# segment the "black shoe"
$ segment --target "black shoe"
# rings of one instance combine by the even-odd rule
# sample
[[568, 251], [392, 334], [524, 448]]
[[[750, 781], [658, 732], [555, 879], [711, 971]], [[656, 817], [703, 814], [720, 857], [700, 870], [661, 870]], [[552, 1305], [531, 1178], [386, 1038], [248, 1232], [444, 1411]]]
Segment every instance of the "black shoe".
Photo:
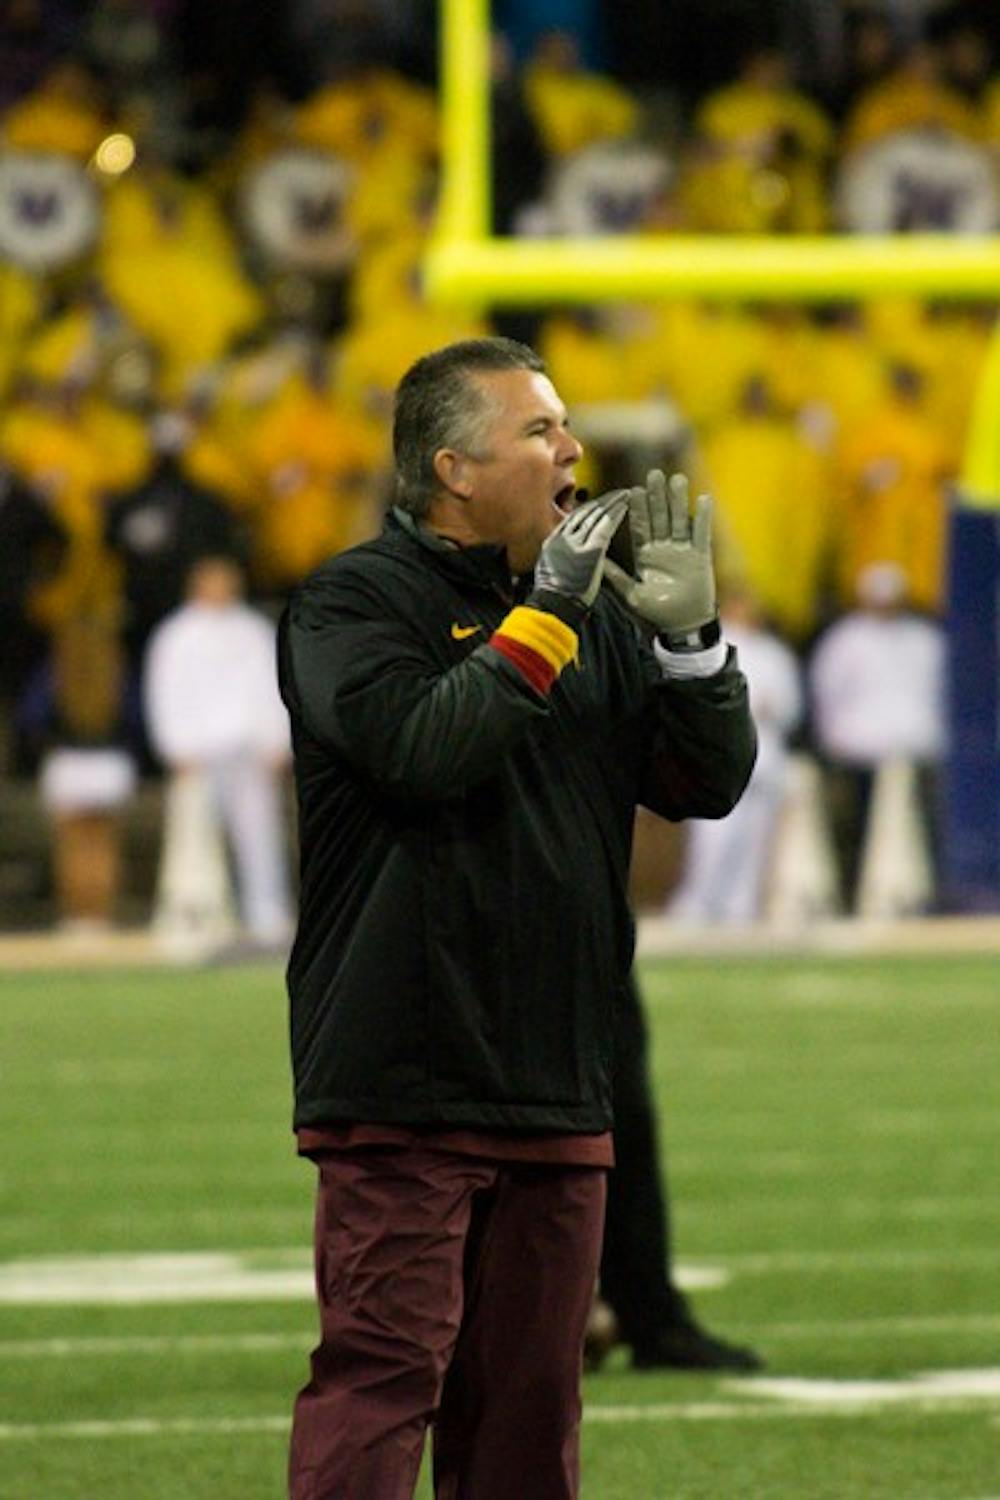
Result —
[[747, 1373], [762, 1369], [764, 1361], [753, 1349], [729, 1343], [710, 1334], [696, 1324], [686, 1322], [662, 1327], [650, 1344], [633, 1348], [632, 1367], [637, 1370], [670, 1369], [707, 1372], [720, 1371]]
[[592, 1305], [586, 1329], [583, 1356], [583, 1368], [588, 1373], [593, 1373], [600, 1369], [612, 1348], [620, 1342], [620, 1332], [616, 1316], [606, 1302], [597, 1297]]

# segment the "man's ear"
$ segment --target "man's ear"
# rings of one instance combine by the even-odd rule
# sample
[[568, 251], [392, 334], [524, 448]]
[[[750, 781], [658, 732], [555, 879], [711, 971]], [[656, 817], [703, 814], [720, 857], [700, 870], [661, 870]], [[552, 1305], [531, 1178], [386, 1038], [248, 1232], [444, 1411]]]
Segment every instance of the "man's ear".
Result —
[[436, 475], [442, 486], [459, 500], [469, 500], [472, 495], [472, 486], [470, 468], [466, 455], [450, 449], [440, 449], [434, 455], [433, 464]]

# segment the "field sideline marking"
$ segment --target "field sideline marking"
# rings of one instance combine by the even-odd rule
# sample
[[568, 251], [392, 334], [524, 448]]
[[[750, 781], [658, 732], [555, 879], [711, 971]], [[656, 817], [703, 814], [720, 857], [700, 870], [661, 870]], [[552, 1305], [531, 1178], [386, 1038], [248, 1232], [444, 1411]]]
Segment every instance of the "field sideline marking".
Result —
[[317, 1334], [311, 1330], [297, 1333], [190, 1335], [144, 1335], [60, 1337], [28, 1340], [0, 1341], [0, 1361], [17, 1358], [28, 1359], [40, 1357], [75, 1358], [86, 1356], [103, 1356], [229, 1352], [265, 1352], [290, 1348], [307, 1350], [316, 1342]]
[[960, 953], [972, 956], [995, 956], [1000, 949], [1000, 920], [994, 917], [908, 919], [896, 921], [864, 921], [853, 918], [832, 919], [801, 926], [761, 923], [745, 926], [684, 927], [669, 918], [643, 911], [637, 923], [637, 951], [640, 958], [682, 957], [717, 958], [722, 952], [728, 956], [794, 959], [807, 963], [819, 959], [875, 959], [898, 957], [948, 958]]
[[893, 1270], [943, 1267], [991, 1267], [1000, 1262], [1000, 1245], [967, 1248], [959, 1247], [923, 1250], [807, 1251], [713, 1254], [712, 1258], [736, 1273], [765, 1273], [804, 1270]]
[[[902, 1220], [922, 1222], [951, 1221], [956, 1219], [989, 1221], [1000, 1217], [1000, 1202], [985, 1198], [980, 1194], [898, 1197], [892, 1201], [893, 1212]], [[885, 1196], [869, 1195], [845, 1195], [837, 1197], [837, 1211], [846, 1219], [865, 1221], [884, 1217], [886, 1209]], [[789, 1196], [789, 1203], [796, 1213], [821, 1210], [829, 1205], [829, 1195], [796, 1192]], [[720, 1205], [710, 1196], [690, 1199], [684, 1207], [687, 1218], [709, 1217], [718, 1222]], [[742, 1196], [730, 1195], [726, 1204], [731, 1210], [748, 1201], [753, 1201], [754, 1194], [748, 1193]]]
[[[584, 1422], [606, 1424], [648, 1422], [781, 1419], [791, 1417], [869, 1416], [905, 1406], [927, 1414], [978, 1411], [995, 1404], [1000, 1392], [1000, 1369], [931, 1371], [905, 1380], [860, 1381], [760, 1378], [722, 1383], [740, 1395], [737, 1401], [714, 1400], [690, 1403], [617, 1404], [589, 1403], [584, 1408]], [[263, 1415], [245, 1418], [209, 1418], [82, 1420], [59, 1423], [0, 1423], [0, 1441], [195, 1435], [288, 1431], [289, 1416]]]
[[[0, 1305], [142, 1305], [193, 1302], [252, 1302], [313, 1300], [314, 1275], [307, 1250], [288, 1252], [204, 1252], [121, 1255], [113, 1254], [39, 1258], [0, 1262]], [[677, 1278], [683, 1290], [710, 1290], [726, 1285], [731, 1277], [723, 1267], [688, 1265], [678, 1267]]]
[[[0, 1341], [0, 1365], [6, 1359], [67, 1358], [157, 1354], [264, 1352], [292, 1349], [309, 1350], [317, 1339], [315, 1330], [250, 1334], [141, 1335], [61, 1337]], [[974, 1314], [863, 1319], [835, 1322], [803, 1321], [772, 1324], [738, 1321], [739, 1331], [765, 1339], [849, 1339], [884, 1334], [905, 1335], [910, 1334], [979, 1332], [988, 1333], [1000, 1331], [1000, 1314]]]
[[[313, 1278], [305, 1249], [271, 1251], [107, 1254], [0, 1261], [0, 1305], [140, 1305], [210, 1302], [252, 1302], [312, 1300]], [[964, 1249], [832, 1252], [774, 1252], [713, 1255], [710, 1264], [680, 1263], [676, 1276], [683, 1290], [711, 1290], [728, 1284], [732, 1276], [829, 1270], [842, 1273], [936, 1267], [994, 1267], [1000, 1260], [1000, 1246]]]
[[227, 1252], [195, 1252], [170, 1254], [92, 1255], [28, 1259], [0, 1264], [0, 1305], [143, 1305], [185, 1302], [273, 1301], [306, 1300], [314, 1295], [313, 1275], [308, 1263], [292, 1266], [251, 1264], [253, 1256]]
[[1000, 1315], [992, 1314], [943, 1315], [884, 1317], [827, 1322], [791, 1321], [773, 1324], [739, 1322], [740, 1329], [765, 1337], [790, 1338], [810, 1337], [835, 1338], [852, 1338], [869, 1334], [919, 1334], [939, 1332], [989, 1332], [1000, 1331]]
[[[652, 911], [642, 911], [637, 922], [638, 951], [641, 957], [718, 957], [720, 952], [736, 957], [790, 958], [806, 962], [842, 958], [875, 959], [900, 956], [952, 957], [957, 954], [993, 956], [1000, 952], [1000, 919], [991, 916], [914, 918], [890, 922], [843, 918], [790, 927], [764, 923], [735, 928], [713, 926], [703, 929], [685, 927]], [[166, 953], [148, 928], [80, 938], [54, 932], [0, 934], [0, 974], [33, 971], [79, 971], [114, 968], [141, 972], [156, 969], [186, 971]], [[262, 963], [259, 967], [279, 969], [277, 965]]]

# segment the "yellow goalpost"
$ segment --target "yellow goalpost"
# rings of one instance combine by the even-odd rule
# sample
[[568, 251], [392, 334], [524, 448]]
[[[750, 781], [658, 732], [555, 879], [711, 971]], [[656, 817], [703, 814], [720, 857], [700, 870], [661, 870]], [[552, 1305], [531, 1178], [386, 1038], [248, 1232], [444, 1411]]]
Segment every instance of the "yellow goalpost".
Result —
[[[439, 302], [470, 305], [497, 303], [514, 306], [675, 297], [793, 301], [911, 296], [966, 300], [1000, 299], [1000, 235], [708, 236], [662, 234], [523, 239], [493, 235], [490, 230], [490, 0], [441, 0], [442, 191], [438, 224], [423, 263], [427, 294]], [[971, 426], [963, 478], [964, 503], [977, 508], [1000, 509], [1000, 327], [998, 323]]]
[[[889, 296], [1000, 302], [1000, 235], [927, 234], [760, 237], [661, 234], [527, 239], [495, 236], [491, 231], [490, 176], [490, 0], [440, 0], [443, 131], [441, 203], [437, 227], [424, 259], [425, 289], [434, 300], [468, 306], [521, 306], [685, 297], [784, 301], [855, 300]], [[974, 670], [954, 672], [951, 717], [955, 746], [948, 828], [948, 884], [959, 907], [1000, 902], [1000, 875], [996, 791], [1000, 784], [1000, 756], [993, 750], [999, 701], [983, 691], [999, 667], [1000, 604], [996, 581], [1000, 573], [1000, 324], [998, 320], [977, 393], [951, 526], [951, 598], [948, 623], [958, 663], [975, 663]]]
[[441, 0], [443, 147], [442, 201], [438, 229], [424, 262], [428, 294], [440, 301], [516, 305], [658, 297], [746, 298], [799, 301], [895, 295], [977, 300], [1000, 296], [1000, 235], [755, 236], [635, 235], [519, 240], [490, 234], [489, 0]]

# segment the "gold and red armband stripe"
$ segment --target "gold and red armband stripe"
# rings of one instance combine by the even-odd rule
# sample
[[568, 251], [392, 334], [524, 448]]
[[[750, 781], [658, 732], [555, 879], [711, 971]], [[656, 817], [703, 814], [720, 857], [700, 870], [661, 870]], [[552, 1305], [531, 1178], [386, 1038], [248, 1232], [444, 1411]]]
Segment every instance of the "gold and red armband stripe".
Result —
[[508, 659], [522, 674], [533, 688], [541, 694], [548, 694], [554, 682], [564, 668], [578, 654], [578, 637], [576, 632], [553, 614], [526, 606], [516, 606], [502, 621], [488, 642], [490, 646]]

